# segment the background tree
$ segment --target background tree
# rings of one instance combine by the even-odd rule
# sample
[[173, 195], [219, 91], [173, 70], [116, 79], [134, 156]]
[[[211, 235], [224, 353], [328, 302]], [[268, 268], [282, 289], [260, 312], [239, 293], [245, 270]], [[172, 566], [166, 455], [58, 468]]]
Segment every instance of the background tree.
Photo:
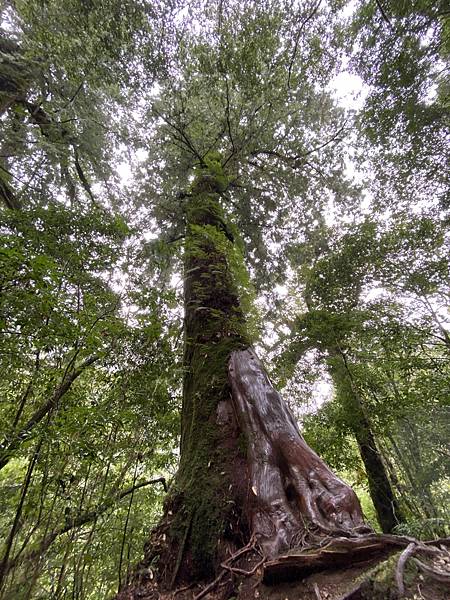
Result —
[[376, 174], [377, 183], [373, 186], [382, 205], [389, 198], [388, 189], [395, 193], [397, 210], [407, 207], [418, 194], [432, 202], [448, 208], [448, 149], [446, 141], [449, 127], [448, 116], [449, 89], [448, 70], [449, 51], [448, 12], [445, 2], [417, 0], [412, 2], [403, 1], [392, 3], [365, 1], [358, 3], [351, 26], [353, 48], [351, 65], [368, 86], [368, 94], [361, 116], [361, 128], [368, 142], [364, 147]]
[[[295, 366], [312, 347], [318, 350], [330, 373], [335, 389], [334, 407], [324, 407], [320, 426], [316, 429], [314, 417], [308, 417], [309, 428], [316, 433], [306, 436], [327, 456], [327, 435], [322, 427], [341, 432], [340, 443], [344, 443], [349, 433], [356, 437], [366, 469], [372, 497], [382, 527], [384, 527], [382, 509], [378, 508], [383, 487], [372, 482], [379, 474], [365, 455], [360, 428], [362, 423], [372, 440], [369, 446], [370, 454], [377, 451], [377, 462], [392, 499], [394, 487], [398, 496], [402, 497], [412, 519], [445, 519], [445, 508], [437, 509], [429, 486], [423, 484], [424, 474], [401, 484], [403, 468], [386, 448], [391, 446], [388, 439], [395, 445], [403, 422], [424, 426], [422, 414], [418, 413], [416, 390], [422, 400], [430, 395], [425, 372], [434, 372], [433, 362], [429, 362], [432, 354], [436, 360], [446, 362], [446, 338], [438, 320], [430, 330], [430, 322], [422, 311], [432, 308], [431, 296], [436, 289], [434, 281], [440, 281], [444, 292], [447, 267], [439, 258], [446, 245], [439, 224], [423, 217], [412, 223], [397, 225], [393, 232], [385, 223], [376, 226], [374, 222], [365, 222], [340, 237], [338, 232], [328, 232], [323, 228], [311, 241], [292, 250], [292, 262], [301, 273], [299, 279], [304, 284], [305, 311], [290, 319], [291, 334], [287, 337], [279, 362], [279, 369], [284, 378], [292, 374]], [[423, 288], [418, 288], [422, 301], [413, 300], [411, 281], [422, 281], [422, 273], [427, 273], [429, 300], [423, 301]], [[428, 406], [442, 405], [438, 389], [434, 385]], [[439, 477], [436, 463], [432, 462], [428, 477]], [[391, 527], [400, 513], [397, 506], [391, 515]], [[440, 441], [434, 440], [435, 452], [439, 454]], [[412, 498], [422, 492], [429, 500]], [[404, 308], [398, 303], [401, 298], [407, 304]], [[438, 388], [439, 374], [433, 373]], [[416, 464], [424, 466], [421, 459], [416, 457]], [[345, 451], [341, 468], [346, 466]], [[445, 410], [440, 419], [446, 423]], [[337, 452], [333, 443], [332, 455]], [[411, 431], [404, 441], [411, 439]]]
[[[152, 290], [158, 275], [148, 273], [145, 253], [123, 205], [121, 217], [110, 208], [121, 197], [114, 165], [123, 150], [122, 141], [132, 138], [132, 122], [125, 115], [124, 106], [133, 107], [139, 98], [135, 93], [137, 71], [147, 73], [150, 86], [163, 52], [161, 25], [171, 6], [161, 6], [161, 13], [141, 3], [100, 3], [2, 3], [1, 90], [2, 124], [1, 193], [6, 209], [1, 213], [1, 360], [2, 370], [1, 441], [2, 515], [1, 586], [4, 597], [65, 597], [69, 592], [78, 597], [99, 597], [113, 593], [139, 554], [158, 503], [159, 475], [173, 464], [173, 449], [177, 426], [177, 338], [180, 325], [173, 309], [174, 291]], [[136, 52], [143, 39], [153, 41]]]

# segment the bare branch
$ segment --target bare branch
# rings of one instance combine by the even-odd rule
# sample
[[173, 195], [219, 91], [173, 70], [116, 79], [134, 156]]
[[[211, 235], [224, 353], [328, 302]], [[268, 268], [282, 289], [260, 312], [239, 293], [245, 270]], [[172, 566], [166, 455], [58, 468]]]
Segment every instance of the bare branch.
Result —
[[382, 16], [383, 20], [391, 26], [392, 26], [391, 22], [384, 9], [381, 3], [381, 0], [375, 0], [376, 2], [376, 4]]
[[154, 106], [153, 110], [157, 116], [163, 120], [167, 125], [177, 133], [180, 137], [174, 137], [184, 144], [191, 153], [198, 158], [201, 163], [204, 163], [201, 156], [187, 135], [183, 127], [178, 126], [172, 122], [166, 117], [159, 112]]
[[264, 155], [276, 158], [288, 164], [293, 168], [298, 168], [304, 165], [303, 160], [310, 155], [320, 150], [334, 142], [339, 143], [343, 139], [339, 137], [345, 129], [346, 123], [333, 134], [333, 136], [321, 144], [302, 153], [294, 155], [290, 154], [284, 154], [275, 150], [263, 149], [258, 149], [250, 153], [250, 155], [256, 157], [260, 155]]
[[226, 117], [228, 133], [232, 145], [233, 151], [234, 154], [236, 151], [234, 142], [231, 130], [230, 115], [230, 102], [229, 89], [228, 80], [226, 77], [225, 81], [226, 89]]
[[73, 144], [74, 156], [75, 168], [78, 176], [83, 187], [93, 203], [96, 204], [96, 201], [94, 196], [90, 185], [85, 175], [80, 163], [79, 159], [79, 155], [76, 147]]

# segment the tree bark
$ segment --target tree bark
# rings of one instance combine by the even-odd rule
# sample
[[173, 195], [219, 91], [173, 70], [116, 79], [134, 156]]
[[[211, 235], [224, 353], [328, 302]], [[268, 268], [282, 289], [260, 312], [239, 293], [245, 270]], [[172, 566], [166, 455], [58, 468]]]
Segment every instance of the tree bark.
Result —
[[247, 471], [248, 487], [246, 506], [252, 532], [259, 541], [267, 557], [274, 557], [301, 542], [310, 528], [320, 533], [345, 534], [366, 531], [358, 500], [352, 489], [335, 476], [327, 466], [305, 442], [291, 413], [281, 397], [271, 384], [262, 364], [252, 349], [232, 352], [229, 366], [233, 403], [235, 407], [241, 431], [245, 433], [248, 445], [247, 458]]
[[333, 353], [333, 357], [330, 363], [330, 370], [335, 386], [346, 405], [346, 412], [348, 416], [348, 424], [355, 437], [365, 469], [368, 481], [370, 494], [372, 499], [379, 523], [384, 533], [391, 533], [397, 524], [405, 521], [391, 485], [381, 454], [378, 449], [371, 425], [366, 415], [363, 402], [356, 387], [345, 356], [340, 348]]
[[196, 182], [186, 210], [187, 225], [184, 262], [185, 346], [180, 467], [165, 506], [165, 516], [147, 544], [144, 565], [158, 565], [159, 577], [170, 588], [178, 582], [211, 578], [225, 558], [254, 539], [266, 557], [273, 557], [290, 548], [301, 546], [310, 535], [354, 535], [367, 530], [358, 500], [351, 488], [337, 478], [303, 440], [293, 417], [281, 397], [272, 386], [263, 366], [252, 348], [242, 291], [245, 274], [242, 257], [220, 207], [220, 198], [213, 180], [203, 176]]

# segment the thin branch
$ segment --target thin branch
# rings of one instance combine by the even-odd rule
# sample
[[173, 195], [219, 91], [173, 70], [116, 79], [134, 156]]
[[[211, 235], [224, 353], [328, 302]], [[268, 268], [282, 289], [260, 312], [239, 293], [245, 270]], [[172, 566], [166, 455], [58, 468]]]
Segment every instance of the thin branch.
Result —
[[380, 0], [375, 0], [376, 2], [376, 4], [382, 16], [383, 20], [387, 23], [392, 27], [392, 26], [391, 22], [384, 9], [382, 5]]
[[[78, 514], [64, 525], [44, 538], [40, 544], [38, 549], [25, 554], [20, 561], [21, 563], [25, 561], [33, 561], [44, 553], [55, 540], [58, 537], [72, 530], [80, 527], [96, 520], [116, 503], [129, 495], [142, 488], [161, 483], [166, 493], [167, 491], [167, 483], [165, 477], [159, 477], [154, 479], [141, 482], [130, 487], [124, 490], [116, 496], [111, 496], [95, 509], [87, 512]], [[19, 556], [16, 556], [5, 565], [6, 573], [18, 563]]]
[[341, 142], [343, 138], [339, 138], [340, 134], [345, 130], [346, 122], [342, 127], [334, 133], [332, 137], [317, 146], [302, 153], [294, 155], [283, 154], [275, 150], [263, 149], [258, 149], [250, 153], [250, 155], [256, 157], [260, 155], [264, 155], [276, 158], [288, 164], [294, 168], [298, 168], [305, 163], [300, 162], [310, 155], [320, 150], [334, 142]]
[[316, 147], [309, 150], [302, 154], [302, 157], [305, 157], [313, 153], [318, 151], [335, 141], [340, 143], [343, 139], [338, 139], [338, 136], [345, 130], [346, 122], [342, 126], [333, 136], [323, 143]]
[[100, 358], [98, 355], [94, 355], [84, 360], [81, 364], [68, 375], [64, 374], [61, 382], [49, 400], [39, 408], [36, 411], [20, 431], [15, 435], [11, 441], [5, 439], [1, 446], [6, 447], [0, 454], [0, 470], [6, 466], [12, 457], [13, 453], [29, 438], [31, 432], [38, 423], [55, 407], [57, 403], [69, 390], [74, 382], [84, 371], [88, 367]]
[[13, 524], [6, 541], [6, 547], [0, 566], [0, 590], [2, 589], [5, 577], [9, 570], [9, 557], [13, 541], [20, 524], [20, 520], [25, 500], [31, 480], [35, 465], [38, 459], [44, 438], [42, 436], [37, 445], [29, 464], [22, 488], [20, 499], [16, 512]]
[[293, 51], [288, 69], [288, 78], [287, 85], [288, 89], [291, 89], [290, 83], [291, 81], [292, 70], [295, 60], [298, 49], [299, 42], [301, 34], [304, 28], [309, 21], [314, 17], [318, 10], [320, 6], [322, 0], [319, 0], [313, 8], [311, 12], [302, 22], [299, 27], [296, 37], [294, 45], [294, 49]]
[[77, 148], [73, 144], [75, 167], [77, 174], [84, 189], [89, 196], [92, 202], [96, 205], [96, 201], [94, 196], [90, 185], [86, 177], [82, 168], [79, 160], [79, 156]]
[[[233, 152], [234, 154], [236, 151], [235, 146], [231, 130], [230, 115], [230, 102], [229, 89], [228, 80], [229, 79], [225, 78], [226, 92], [226, 119], [228, 132], [231, 143], [232, 144]], [[229, 157], [227, 160], [231, 159]]]
[[65, 105], [65, 109], [69, 104], [72, 104], [74, 100], [79, 93], [82, 89], [84, 84], [84, 82], [81, 82], [74, 93], [71, 97], [68, 102], [69, 103]]
[[133, 489], [131, 493], [131, 497], [129, 503], [126, 517], [124, 527], [121, 546], [119, 562], [118, 569], [118, 592], [119, 594], [122, 582], [121, 576], [123, 561], [123, 557], [125, 548], [126, 538], [130, 515], [133, 502], [135, 488], [137, 477], [138, 468], [139, 462], [139, 458], [137, 458], [135, 465], [134, 473], [133, 478]]
[[200, 600], [210, 591], [216, 587], [216, 586], [227, 572], [224, 568], [217, 577], [209, 584], [195, 596], [193, 600]]
[[184, 129], [176, 125], [163, 115], [153, 106], [153, 110], [157, 116], [163, 120], [166, 124], [181, 136], [181, 138], [175, 138], [179, 141], [183, 142], [186, 146], [191, 152], [195, 156], [198, 158], [201, 163], [203, 163], [201, 155], [198, 152], [192, 142], [191, 142]]

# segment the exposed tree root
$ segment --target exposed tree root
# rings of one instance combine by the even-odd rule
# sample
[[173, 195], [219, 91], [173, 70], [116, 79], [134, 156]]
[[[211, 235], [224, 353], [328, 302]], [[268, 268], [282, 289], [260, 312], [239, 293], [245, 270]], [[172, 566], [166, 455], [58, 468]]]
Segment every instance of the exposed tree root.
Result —
[[[199, 584], [186, 585], [170, 591], [161, 587], [155, 579], [148, 580], [119, 596], [122, 600], [224, 600], [232, 595], [240, 600], [246, 600], [258, 597], [262, 600], [285, 598], [296, 600], [301, 597], [305, 600], [377, 600], [389, 598], [401, 598], [404, 593], [409, 597], [418, 589], [417, 569], [424, 575], [419, 584], [424, 588], [424, 597], [442, 600], [448, 597], [446, 590], [450, 582], [450, 557], [446, 548], [448, 539], [423, 542], [404, 536], [370, 534], [358, 537], [324, 538], [314, 546], [295, 549], [282, 556], [267, 561], [254, 537], [248, 544], [229, 556], [220, 566], [216, 577], [206, 585], [200, 588]], [[289, 587], [281, 595], [277, 594], [278, 585], [283, 585], [283, 580], [290, 580]], [[401, 574], [403, 588], [398, 590], [399, 560], [403, 556]], [[334, 589], [335, 580], [341, 588], [330, 595], [330, 589]], [[403, 549], [408, 549], [397, 556], [385, 557]], [[349, 591], [343, 591], [353, 579], [353, 586]], [[421, 561], [413, 555], [420, 555], [425, 558]], [[300, 590], [294, 593], [288, 590]]]
[[[427, 548], [422, 544], [420, 546], [415, 542], [411, 542], [401, 554], [398, 561], [395, 576], [398, 592], [401, 599], [405, 594], [405, 585], [403, 577], [406, 563], [417, 551], [427, 552], [436, 555], [442, 554], [442, 548], [446, 548], [442, 544], [439, 550], [435, 545]], [[447, 573], [441, 570], [424, 563], [416, 558], [413, 559], [415, 565], [425, 574], [438, 582], [450, 585], [450, 565], [449, 563]], [[448, 553], [445, 549], [445, 557], [448, 558]]]
[[378, 536], [372, 535], [349, 538], [340, 537], [331, 539], [325, 545], [307, 548], [294, 549], [266, 563], [264, 569], [263, 581], [268, 584], [286, 580], [301, 579], [314, 572], [332, 568], [350, 566], [383, 557], [393, 551], [398, 544], [394, 544], [387, 541], [382, 536]]
[[350, 487], [340, 480], [305, 442], [289, 409], [271, 383], [260, 360], [252, 349], [232, 352], [229, 364], [229, 378], [232, 389], [232, 398], [239, 426], [247, 442], [247, 453], [249, 488], [245, 510], [247, 519], [266, 556], [273, 558], [304, 541], [309, 528], [324, 535], [355, 535], [372, 530], [365, 525], [359, 501]]
[[407, 547], [401, 554], [398, 561], [395, 576], [397, 586], [400, 596], [403, 596], [405, 593], [405, 587], [403, 577], [405, 565], [409, 557], [414, 553], [416, 546], [415, 542], [411, 542]]
[[[263, 580], [266, 584], [277, 583], [285, 580], [302, 579], [314, 572], [366, 563], [380, 559], [392, 553], [400, 547], [406, 547], [405, 551], [400, 555], [396, 571], [396, 582], [400, 593], [404, 594], [403, 573], [406, 562], [415, 553], [421, 553], [435, 556], [439, 555], [447, 557], [447, 553], [439, 548], [440, 540], [425, 543], [408, 537], [382, 534], [371, 534], [362, 536], [345, 538], [329, 538], [326, 542], [314, 547], [295, 549], [268, 562], [264, 565]], [[450, 582], [450, 573], [441, 572], [422, 563], [419, 568], [443, 583]]]
[[[201, 600], [203, 597], [217, 586], [226, 574], [228, 570], [232, 572], [243, 571], [240, 569], [236, 570], [236, 568], [231, 567], [231, 563], [238, 559], [248, 552], [255, 551], [255, 540], [253, 536], [248, 544], [234, 553], [225, 561], [221, 565], [221, 569], [218, 576], [209, 584], [198, 594], [194, 598], [194, 600]], [[247, 575], [251, 575], [254, 573], [244, 573]], [[263, 562], [266, 560], [263, 558]]]
[[[378, 563], [397, 550], [406, 548], [390, 576], [392, 588], [404, 592], [403, 571], [411, 554], [428, 555], [433, 560], [448, 553], [437, 546], [449, 546], [449, 539], [424, 543], [409, 537], [374, 533], [365, 525], [360, 505], [354, 491], [336, 476], [305, 442], [290, 411], [272, 385], [260, 361], [252, 349], [232, 351], [228, 371], [232, 395], [231, 416], [245, 441], [245, 457], [240, 464], [239, 481], [232, 478], [228, 491], [235, 488], [241, 491], [230, 497], [236, 512], [237, 535], [226, 537], [226, 532], [218, 534], [215, 578], [201, 588], [188, 586], [192, 551], [192, 517], [185, 517], [184, 528], [175, 545], [170, 537], [171, 520], [178, 510], [172, 498], [171, 510], [167, 507], [166, 518], [151, 543], [153, 551], [148, 558], [158, 555], [167, 557], [158, 564], [157, 578], [141, 579], [135, 588], [150, 590], [154, 597], [169, 599], [175, 596], [183, 600], [201, 600], [210, 595], [218, 600], [223, 600], [236, 585], [236, 581], [246, 585], [250, 594], [255, 585], [303, 579], [314, 573]], [[445, 584], [448, 579], [446, 572], [419, 561], [416, 565], [425, 575]], [[250, 541], [230, 556], [225, 554], [251, 531]], [[369, 597], [356, 588], [343, 597], [347, 600]], [[119, 598], [147, 598], [124, 591]], [[143, 577], [151, 564], [146, 562]], [[183, 588], [174, 589], [178, 581]], [[168, 564], [172, 575], [167, 577]], [[223, 418], [220, 426], [225, 427]]]
[[428, 565], [419, 560], [414, 557], [414, 563], [418, 566], [421, 571], [433, 579], [441, 583], [446, 583], [444, 584], [450, 585], [450, 569], [446, 572], [436, 569], [434, 569]]
[[266, 559], [264, 558], [263, 558], [249, 571], [239, 568], [230, 566], [225, 563], [221, 563], [221, 567], [233, 573], [247, 577], [254, 575], [261, 566], [265, 563]]

